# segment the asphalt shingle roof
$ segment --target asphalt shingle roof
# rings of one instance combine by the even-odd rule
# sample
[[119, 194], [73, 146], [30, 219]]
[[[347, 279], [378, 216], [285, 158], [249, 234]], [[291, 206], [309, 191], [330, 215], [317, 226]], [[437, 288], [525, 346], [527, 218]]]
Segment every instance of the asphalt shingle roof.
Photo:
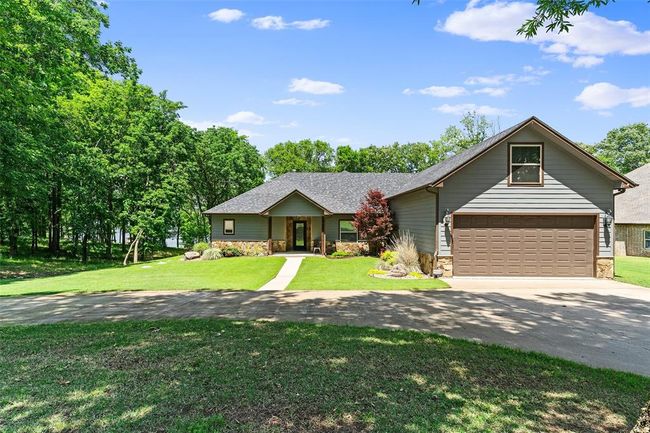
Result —
[[287, 173], [269, 181], [255, 188], [216, 206], [206, 212], [206, 214], [235, 213], [244, 213], [257, 214], [263, 212], [288, 195], [296, 190], [331, 213], [354, 213], [370, 188], [378, 188], [387, 196], [395, 193], [414, 175], [401, 173], [354, 173], [342, 172], [340, 173]]
[[[258, 214], [263, 212], [296, 190], [331, 213], [354, 213], [370, 188], [378, 188], [389, 198], [435, 184], [532, 121], [537, 122], [549, 129], [550, 128], [538, 119], [532, 116], [492, 136], [462, 152], [416, 174], [398, 173], [287, 173], [212, 208], [205, 214], [247, 214]], [[612, 172], [617, 178], [622, 175]], [[648, 212], [646, 207], [645, 213], [647, 221]], [[612, 170], [604, 166], [603, 170]], [[570, 143], [569, 139], [560, 136]]]
[[628, 189], [622, 194], [615, 196], [615, 222], [625, 224], [650, 224], [650, 162], [626, 174], [628, 178], [639, 184], [637, 188]]

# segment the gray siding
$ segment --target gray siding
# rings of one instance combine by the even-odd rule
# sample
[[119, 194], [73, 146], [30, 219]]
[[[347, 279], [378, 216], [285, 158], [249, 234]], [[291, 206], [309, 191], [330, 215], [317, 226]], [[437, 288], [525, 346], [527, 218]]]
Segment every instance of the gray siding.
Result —
[[408, 230], [414, 237], [417, 248], [420, 252], [435, 253], [435, 219], [436, 195], [423, 189], [411, 193], [400, 196], [390, 201], [390, 205], [391, 209], [394, 213], [394, 220], [400, 231], [404, 230]]
[[320, 240], [321, 233], [322, 217], [312, 217], [311, 220], [311, 234], [312, 240]]
[[277, 240], [282, 240], [286, 239], [286, 217], [272, 217], [272, 239]]
[[[238, 240], [267, 240], [268, 232], [268, 218], [258, 215], [236, 214], [231, 215], [212, 215], [212, 240], [229, 240], [233, 241]], [[223, 235], [223, 219], [235, 219], [235, 235]]]
[[351, 214], [338, 214], [325, 217], [325, 228], [326, 236], [328, 241], [334, 241], [339, 240], [339, 220], [341, 219], [352, 220], [355, 216]]
[[[507, 181], [507, 143], [500, 144], [475, 161], [444, 181], [444, 186], [439, 191], [439, 218], [442, 219], [447, 208], [452, 212], [509, 212], [539, 214], [548, 213], [600, 213], [599, 242], [599, 256], [611, 257], [613, 253], [613, 232], [603, 227], [604, 213], [609, 209], [613, 209], [613, 182], [564, 150], [557, 144], [527, 128], [511, 138], [509, 142], [544, 142], [544, 187], [522, 187], [508, 186]], [[440, 223], [440, 255], [451, 255], [451, 234], [448, 227]]]
[[273, 216], [318, 216], [323, 215], [323, 211], [318, 207], [306, 200], [301, 196], [297, 194], [293, 194], [283, 201], [278, 204], [269, 211], [269, 214]]

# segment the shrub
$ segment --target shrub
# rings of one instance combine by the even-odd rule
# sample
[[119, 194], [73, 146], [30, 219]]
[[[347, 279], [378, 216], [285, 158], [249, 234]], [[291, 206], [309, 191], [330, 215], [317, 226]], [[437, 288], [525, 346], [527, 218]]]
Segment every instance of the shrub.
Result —
[[238, 257], [243, 255], [243, 254], [242, 250], [236, 247], [232, 246], [230, 246], [223, 248], [222, 251], [221, 250], [223, 257]]
[[414, 240], [414, 236], [407, 231], [400, 231], [399, 235], [392, 238], [390, 246], [392, 250], [397, 253], [397, 263], [403, 264], [409, 272], [421, 272], [419, 264], [419, 257]]
[[217, 248], [207, 248], [203, 253], [201, 257], [201, 260], [216, 260], [222, 258], [223, 255], [221, 250]]
[[210, 245], [206, 242], [198, 242], [193, 245], [192, 250], [201, 254], [206, 250], [210, 248]]
[[398, 254], [396, 251], [386, 250], [380, 255], [380, 259], [384, 262], [391, 266], [397, 264]]
[[368, 275], [384, 275], [388, 274], [388, 272], [387, 270], [379, 269], [371, 269], [368, 271]]
[[411, 272], [407, 275], [413, 277], [417, 279], [420, 279], [424, 277], [424, 275], [422, 273], [418, 272]]
[[349, 252], [345, 251], [336, 251], [331, 254], [332, 259], [333, 258], [340, 258], [351, 257], [353, 254]]

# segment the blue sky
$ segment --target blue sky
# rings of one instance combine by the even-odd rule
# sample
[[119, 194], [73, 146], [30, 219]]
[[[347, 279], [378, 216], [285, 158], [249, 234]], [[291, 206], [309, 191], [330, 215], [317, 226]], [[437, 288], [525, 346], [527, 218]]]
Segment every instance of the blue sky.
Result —
[[104, 37], [130, 45], [143, 73], [141, 81], [158, 91], [167, 90], [170, 98], [181, 101], [188, 107], [181, 112], [183, 121], [202, 129], [211, 124], [231, 126], [249, 135], [252, 143], [262, 150], [281, 141], [320, 137], [334, 145], [349, 144], [354, 147], [436, 139], [448, 125], [457, 123], [463, 112], [474, 108], [504, 128], [534, 114], [575, 140], [590, 143], [601, 140], [609, 129], [633, 122], [650, 122], [650, 5], [645, 1], [620, 1], [574, 20], [575, 26], [569, 35], [546, 35], [527, 43], [513, 31], [534, 8], [533, 3], [517, 2], [422, 0], [421, 6], [412, 6], [409, 0], [365, 1], [142, 1], [110, 0], [108, 9], [111, 25]]

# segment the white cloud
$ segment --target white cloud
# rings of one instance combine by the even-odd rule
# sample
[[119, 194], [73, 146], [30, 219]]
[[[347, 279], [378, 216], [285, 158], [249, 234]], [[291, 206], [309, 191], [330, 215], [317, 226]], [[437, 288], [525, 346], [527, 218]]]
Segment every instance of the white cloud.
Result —
[[569, 63], [576, 67], [585, 67], [594, 66], [604, 56], [613, 54], [630, 55], [639, 55], [650, 54], [650, 31], [639, 31], [634, 24], [628, 21], [613, 21], [589, 12], [571, 18], [572, 26], [569, 32], [560, 33], [540, 31], [536, 37], [529, 39], [515, 33], [525, 20], [533, 16], [535, 12], [535, 2], [513, 2], [497, 1], [477, 8], [476, 2], [470, 2], [464, 10], [455, 12], [448, 16], [445, 21], [437, 25], [437, 30], [471, 38], [480, 41], [507, 41], [515, 43], [530, 43], [538, 45], [543, 52], [554, 55], [555, 59]]
[[287, 24], [281, 16], [266, 16], [264, 17], [256, 18], [251, 21], [252, 26], [258, 29], [265, 30], [281, 30], [286, 28]]
[[330, 20], [318, 19], [310, 19], [312, 20], [298, 21], [294, 21], [289, 25], [297, 29], [304, 30], [311, 30], [324, 28], [330, 25]]
[[464, 82], [464, 84], [469, 85], [500, 86], [507, 83], [538, 84], [542, 76], [548, 75], [550, 71], [542, 67], [535, 67], [528, 65], [523, 67], [524, 74], [513, 73], [492, 75], [488, 76], [472, 76], [467, 78]]
[[588, 68], [604, 63], [604, 58], [600, 57], [588, 55], [589, 56], [580, 56], [576, 57], [572, 63], [573, 66], [577, 68], [580, 67]]
[[267, 16], [256, 18], [251, 21], [251, 25], [256, 28], [262, 30], [283, 30], [291, 28], [302, 30], [312, 30], [324, 28], [329, 26], [331, 20], [326, 20], [318, 18], [317, 19], [293, 21], [291, 22], [286, 22], [282, 16]]
[[447, 114], [462, 115], [468, 112], [476, 112], [481, 115], [498, 116], [504, 116], [509, 117], [514, 115], [515, 111], [511, 109], [505, 109], [494, 107], [487, 105], [479, 105], [471, 103], [464, 104], [455, 104], [457, 105], [444, 104], [434, 108], [434, 110]]
[[240, 20], [245, 14], [240, 10], [234, 9], [223, 8], [212, 12], [208, 15], [211, 20], [225, 23], [229, 23]]
[[507, 94], [509, 90], [509, 88], [503, 87], [484, 87], [474, 91], [474, 93], [479, 94], [485, 94], [490, 96], [497, 97], [503, 96]]
[[[425, 95], [436, 97], [444, 98], [455, 97], [467, 94], [467, 90], [463, 87], [457, 86], [429, 86], [431, 87], [423, 88], [416, 91], [419, 93]], [[410, 89], [405, 89], [402, 93], [408, 94], [412, 94], [414, 91]]]
[[624, 89], [610, 83], [604, 82], [600, 82], [585, 87], [579, 95], [574, 99], [582, 104], [583, 109], [600, 110], [607, 110], [620, 105], [629, 105], [633, 107], [644, 107], [650, 105], [650, 87], [644, 87]]
[[240, 124], [251, 124], [260, 125], [268, 123], [264, 117], [257, 114], [251, 111], [241, 111], [227, 116], [226, 121], [227, 123]]
[[306, 78], [293, 78], [289, 87], [289, 92], [301, 92], [319, 95], [328, 94], [339, 94], [344, 92], [344, 88], [342, 85], [335, 83], [323, 81], [317, 81]]
[[308, 100], [295, 98], [288, 98], [286, 99], [282, 99], [273, 101], [272, 103], [276, 105], [280, 105], [311, 106], [316, 106], [320, 105], [320, 103], [312, 100]]

